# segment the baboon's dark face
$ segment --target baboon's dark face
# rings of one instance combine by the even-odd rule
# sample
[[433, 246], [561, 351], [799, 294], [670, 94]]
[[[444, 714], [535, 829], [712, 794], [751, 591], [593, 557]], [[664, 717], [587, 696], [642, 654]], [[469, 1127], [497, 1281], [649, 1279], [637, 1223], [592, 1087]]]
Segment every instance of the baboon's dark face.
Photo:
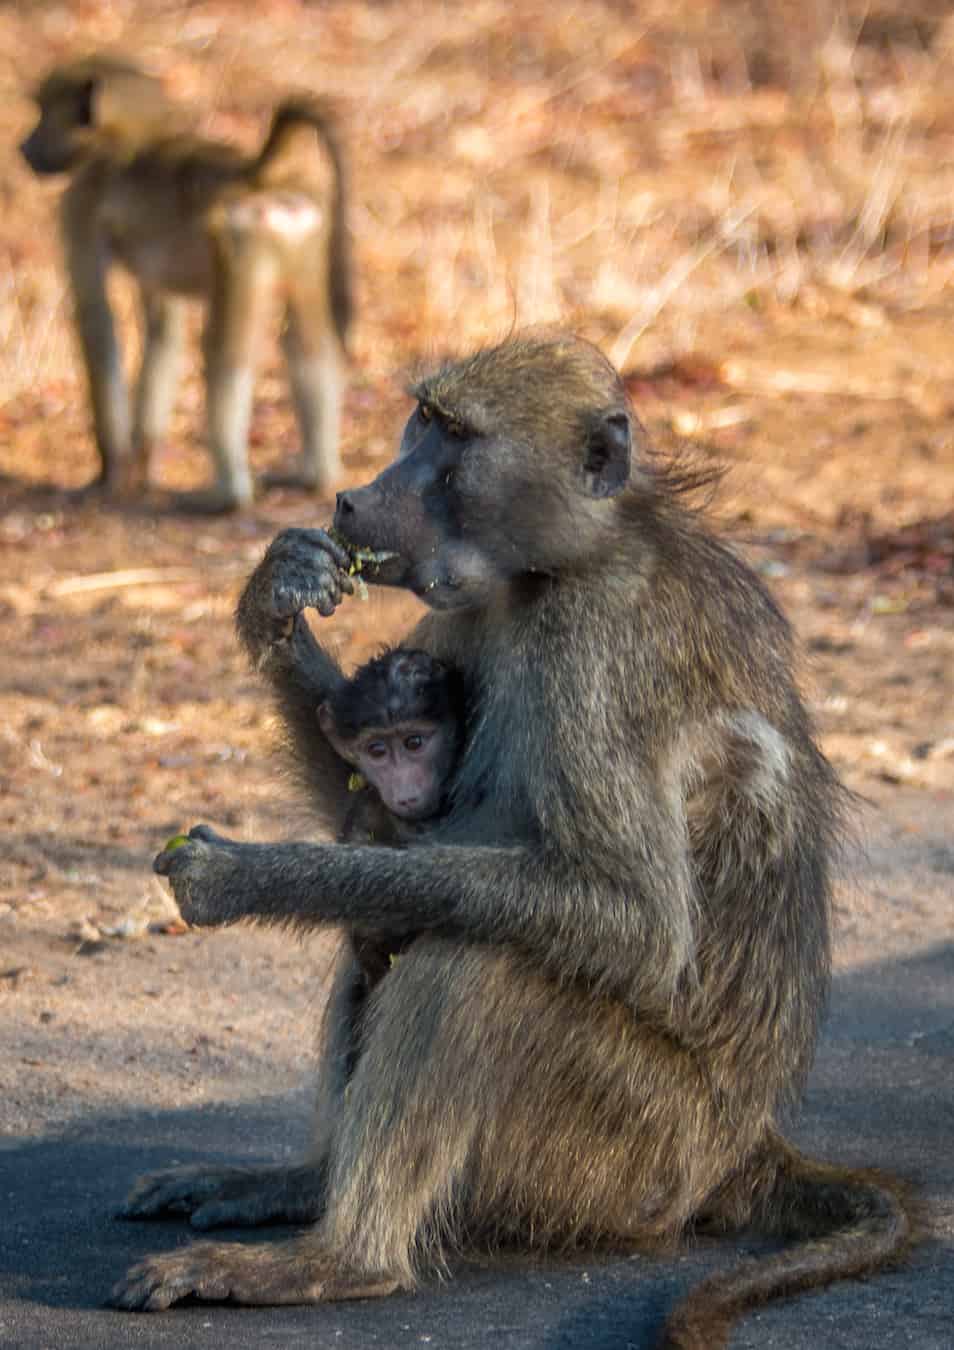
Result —
[[92, 123], [92, 84], [88, 82], [74, 87], [66, 87], [53, 91], [48, 96], [38, 95], [40, 114], [38, 122], [28, 137], [21, 143], [20, 150], [31, 169], [39, 175], [51, 175], [67, 172], [75, 164], [81, 149], [83, 132], [89, 129]]
[[441, 370], [414, 388], [419, 404], [405, 427], [397, 460], [369, 485], [340, 495], [334, 525], [356, 545], [399, 555], [381, 567], [377, 580], [409, 588], [436, 610], [486, 605], [493, 593], [520, 575], [551, 575], [594, 557], [609, 538], [616, 516], [614, 499], [626, 486], [630, 475], [631, 418], [616, 372], [594, 348], [576, 340], [527, 338], [511, 341]]

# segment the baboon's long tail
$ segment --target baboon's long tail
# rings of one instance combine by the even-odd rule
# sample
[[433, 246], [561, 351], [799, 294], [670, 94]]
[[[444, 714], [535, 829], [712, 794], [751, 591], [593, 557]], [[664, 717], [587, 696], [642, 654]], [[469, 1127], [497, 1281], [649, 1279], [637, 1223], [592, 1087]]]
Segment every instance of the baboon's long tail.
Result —
[[750, 1259], [697, 1285], [672, 1311], [663, 1330], [662, 1350], [719, 1350], [726, 1345], [729, 1329], [738, 1316], [753, 1307], [841, 1280], [871, 1273], [903, 1255], [917, 1236], [913, 1204], [900, 1181], [871, 1171], [854, 1171], [809, 1161], [779, 1137], [771, 1176], [765, 1159], [759, 1168], [751, 1224], [767, 1234], [808, 1238], [782, 1253]]
[[344, 161], [331, 110], [323, 101], [306, 94], [288, 98], [276, 106], [268, 134], [255, 162], [253, 177], [257, 185], [268, 188], [293, 187], [308, 181], [314, 170], [313, 157], [303, 151], [300, 135], [303, 126], [316, 133], [326, 151], [333, 181], [329, 185], [329, 208], [331, 212], [329, 247], [331, 308], [335, 327], [342, 345], [346, 346], [354, 311], [350, 248], [346, 222], [347, 182]]

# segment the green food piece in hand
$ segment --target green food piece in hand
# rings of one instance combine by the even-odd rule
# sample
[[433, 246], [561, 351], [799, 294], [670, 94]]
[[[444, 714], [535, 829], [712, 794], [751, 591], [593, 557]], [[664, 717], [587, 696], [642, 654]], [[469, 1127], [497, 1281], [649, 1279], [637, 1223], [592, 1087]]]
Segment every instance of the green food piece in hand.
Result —
[[366, 548], [354, 549], [355, 561], [359, 570], [364, 563], [375, 565], [380, 565], [398, 556], [394, 551], [382, 550], [377, 551]]
[[357, 546], [332, 526], [326, 531], [336, 544], [348, 553], [349, 557], [348, 574], [353, 575], [361, 570], [365, 564], [379, 565], [397, 556], [395, 552], [387, 550], [376, 551], [367, 547]]
[[189, 836], [181, 833], [175, 835], [168, 840], [164, 847], [164, 851], [172, 851], [178, 849], [191, 842]]
[[349, 776], [346, 789], [350, 792], [355, 792], [363, 790], [367, 785], [366, 779], [359, 772], [352, 772]]
[[328, 536], [340, 547], [350, 554], [354, 552], [354, 547], [348, 539], [343, 535], [331, 524], [327, 530]]
[[349, 562], [347, 568], [347, 575], [354, 579], [356, 593], [365, 602], [369, 596], [368, 590], [361, 573], [366, 565], [374, 568], [397, 556], [394, 552], [385, 550], [377, 552], [368, 548], [356, 546], [331, 525], [326, 532], [348, 554]]

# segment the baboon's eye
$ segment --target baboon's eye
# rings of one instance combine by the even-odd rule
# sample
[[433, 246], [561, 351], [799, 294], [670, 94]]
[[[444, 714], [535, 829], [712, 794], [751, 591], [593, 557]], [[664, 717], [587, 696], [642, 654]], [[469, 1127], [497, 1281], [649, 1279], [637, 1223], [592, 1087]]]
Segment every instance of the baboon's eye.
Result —
[[433, 418], [433, 410], [427, 403], [420, 403], [418, 406], [418, 416], [421, 421], [426, 424], [431, 422]]

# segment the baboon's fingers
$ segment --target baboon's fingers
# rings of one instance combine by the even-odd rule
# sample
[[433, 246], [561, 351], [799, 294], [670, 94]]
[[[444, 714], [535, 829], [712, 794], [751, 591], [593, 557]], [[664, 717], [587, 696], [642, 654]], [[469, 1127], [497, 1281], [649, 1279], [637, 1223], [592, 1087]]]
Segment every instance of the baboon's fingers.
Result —
[[194, 1166], [172, 1169], [139, 1179], [116, 1217], [135, 1220], [173, 1214], [189, 1215], [192, 1227], [202, 1230], [225, 1226], [254, 1226], [273, 1221], [306, 1224], [315, 1222], [323, 1212], [326, 1192], [325, 1169], [320, 1165], [308, 1163], [290, 1167], [245, 1168], [228, 1166], [217, 1168]]
[[208, 1244], [196, 1244], [182, 1251], [148, 1258], [132, 1268], [114, 1288], [109, 1301], [115, 1307], [126, 1310], [151, 1312], [162, 1311], [186, 1297], [193, 1296], [210, 1301], [225, 1301], [231, 1294], [229, 1265], [213, 1255], [226, 1249]]
[[226, 1181], [236, 1174], [236, 1169], [209, 1170], [198, 1166], [173, 1169], [139, 1178], [117, 1212], [117, 1217], [124, 1219], [143, 1219], [165, 1214], [190, 1214], [218, 1193]]
[[150, 1257], [132, 1268], [111, 1292], [111, 1305], [129, 1311], [159, 1312], [186, 1297], [261, 1305], [303, 1304], [327, 1300], [344, 1300], [388, 1295], [398, 1287], [397, 1279], [339, 1269], [327, 1255], [317, 1258], [297, 1241], [264, 1247], [229, 1244], [197, 1243], [181, 1251]]
[[189, 830], [189, 838], [223, 846], [234, 845], [239, 842], [226, 836], [221, 835], [209, 826], [201, 823]]
[[354, 586], [350, 579], [342, 573], [325, 572], [303, 584], [296, 578], [278, 582], [273, 587], [273, 611], [277, 617], [293, 616], [306, 608], [314, 608], [324, 617], [330, 617], [340, 603], [343, 592], [353, 594]]
[[329, 555], [340, 568], [347, 569], [351, 561], [351, 555], [346, 547], [327, 531], [319, 528], [291, 527], [278, 534], [269, 547], [267, 557], [284, 561], [295, 559], [305, 564], [312, 564], [324, 554]]
[[191, 828], [188, 836], [177, 835], [167, 842], [163, 850], [154, 861], [154, 870], [160, 875], [171, 877], [183, 874], [205, 857], [210, 857], [209, 849], [220, 853], [227, 850], [236, 850], [242, 847], [239, 841], [223, 836], [207, 825], [201, 824]]
[[198, 841], [188, 841], [179, 843], [173, 848], [167, 847], [153, 859], [153, 871], [159, 875], [170, 877], [184, 873], [198, 858]]
[[192, 1212], [190, 1222], [192, 1228], [204, 1231], [222, 1227], [253, 1226], [275, 1221], [300, 1224], [314, 1223], [322, 1214], [324, 1206], [324, 1187], [318, 1185], [292, 1193], [278, 1182], [272, 1185], [266, 1183], [251, 1184], [247, 1180], [223, 1186], [222, 1190]]

